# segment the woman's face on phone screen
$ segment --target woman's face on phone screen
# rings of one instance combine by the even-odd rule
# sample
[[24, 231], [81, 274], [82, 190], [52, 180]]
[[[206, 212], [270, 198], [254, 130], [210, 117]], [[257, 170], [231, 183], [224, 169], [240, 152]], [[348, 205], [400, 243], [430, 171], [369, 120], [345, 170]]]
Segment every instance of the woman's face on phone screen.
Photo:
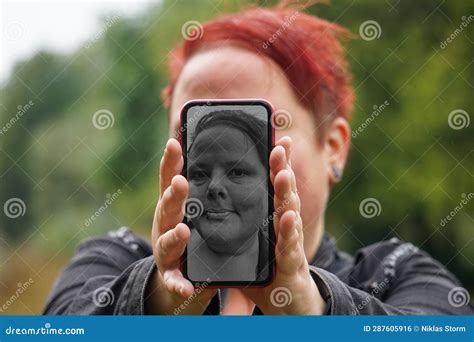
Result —
[[247, 241], [253, 238], [268, 214], [268, 207], [267, 171], [260, 158], [254, 143], [244, 132], [231, 126], [223, 125], [218, 125], [205, 129], [199, 133], [193, 142], [188, 155], [189, 199], [197, 199], [202, 203], [203, 209], [201, 215], [192, 219], [193, 225], [211, 250], [220, 253], [239, 254], [246, 251], [238, 249]]

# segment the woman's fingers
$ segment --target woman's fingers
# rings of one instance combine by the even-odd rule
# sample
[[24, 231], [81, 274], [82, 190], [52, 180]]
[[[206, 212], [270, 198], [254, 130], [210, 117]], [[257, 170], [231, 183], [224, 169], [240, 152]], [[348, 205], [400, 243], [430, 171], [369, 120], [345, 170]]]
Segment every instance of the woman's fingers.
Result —
[[169, 292], [174, 293], [184, 298], [188, 298], [194, 293], [194, 288], [190, 281], [184, 278], [180, 270], [178, 269], [174, 269], [172, 270], [168, 270], [163, 273], [164, 284], [166, 288]]
[[298, 212], [300, 211], [300, 200], [297, 192], [294, 191], [291, 185], [291, 178], [295, 176], [290, 171], [286, 170], [281, 170], [276, 176], [274, 182], [274, 208], [276, 213], [276, 217], [280, 218], [283, 213], [287, 210], [294, 210]]
[[286, 168], [286, 158], [285, 153], [286, 155], [285, 149], [281, 146], [277, 145], [279, 146], [275, 146], [270, 155], [269, 163], [270, 165], [270, 175], [272, 183], [274, 183], [274, 178], [278, 172]]
[[292, 139], [288, 136], [284, 136], [278, 140], [275, 145], [278, 146], [282, 146], [285, 150], [287, 159], [289, 164], [291, 165], [291, 151]]
[[160, 162], [160, 172], [159, 176], [160, 182], [160, 199], [163, 195], [167, 188], [171, 185], [171, 181], [174, 176], [180, 174], [182, 170], [184, 161], [183, 160], [181, 147], [179, 143], [176, 139], [170, 138], [166, 145], [164, 154]]
[[283, 213], [288, 210], [294, 210], [299, 213], [301, 207], [299, 198], [296, 187], [296, 178], [289, 161], [291, 146], [291, 138], [285, 136], [278, 141], [270, 156], [270, 167], [271, 171], [270, 175], [274, 188], [274, 207], [276, 215], [275, 220], [275, 231], [278, 237], [280, 220]]
[[278, 202], [282, 202], [286, 200], [289, 201], [291, 196], [294, 194], [291, 185], [291, 172], [285, 169], [278, 172], [274, 180], [274, 193], [276, 197]]
[[289, 171], [292, 175], [291, 184], [292, 188], [296, 193], [296, 179], [294, 173], [292, 169], [290, 160], [291, 156], [291, 138], [285, 136], [279, 140], [277, 144], [272, 151], [270, 155], [270, 173], [271, 181], [274, 182], [274, 178], [280, 171], [285, 169]]
[[287, 210], [282, 216], [280, 220], [279, 234], [278, 235], [276, 249], [276, 258], [278, 271], [285, 275], [290, 275], [298, 272], [299, 268], [303, 263], [304, 259], [304, 252], [302, 240], [302, 232], [297, 226], [301, 224], [301, 220], [296, 212], [292, 210]]
[[183, 221], [185, 203], [188, 195], [189, 187], [187, 180], [182, 175], [177, 175], [172, 178], [170, 186], [165, 191], [159, 202], [159, 209], [157, 213], [159, 216], [158, 220], [159, 224], [158, 225], [159, 233], [162, 234], [179, 223]]
[[[161, 158], [159, 179], [160, 185], [160, 190], [159, 199], [155, 210], [152, 234], [152, 241], [156, 241], [165, 224], [168, 228], [175, 226], [179, 221], [173, 224], [172, 221], [165, 220], [162, 214], [163, 208], [169, 206], [163, 204], [163, 199], [168, 189], [169, 194], [166, 197], [168, 198], [167, 203], [172, 202], [172, 190], [169, 190], [171, 186], [172, 180], [175, 176], [180, 174], [183, 166], [183, 158], [181, 152], [181, 147], [178, 141], [174, 139], [169, 139], [166, 145], [163, 157]], [[178, 183], [178, 185], [178, 195], [180, 188]]]
[[185, 223], [180, 223], [174, 228], [169, 230], [158, 238], [157, 243], [157, 261], [160, 269], [164, 269], [179, 268], [180, 262], [181, 257], [189, 240], [191, 233], [189, 228]]

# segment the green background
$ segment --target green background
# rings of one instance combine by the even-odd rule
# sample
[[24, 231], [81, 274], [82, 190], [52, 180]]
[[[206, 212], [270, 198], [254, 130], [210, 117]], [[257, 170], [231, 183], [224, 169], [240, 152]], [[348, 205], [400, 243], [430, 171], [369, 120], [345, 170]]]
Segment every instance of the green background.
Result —
[[[12, 198], [20, 198], [26, 205], [25, 215], [12, 219], [0, 211], [0, 306], [14, 294], [19, 284], [31, 278], [35, 282], [3, 313], [10, 314], [39, 314], [55, 278], [71, 257], [78, 241], [126, 225], [148, 239], [158, 191], [158, 165], [167, 135], [166, 111], [161, 101], [160, 92], [167, 83], [166, 59], [170, 50], [182, 37], [181, 28], [189, 19], [204, 22], [225, 12], [239, 10], [246, 2], [164, 1], [137, 17], [117, 19], [97, 41], [90, 41], [72, 54], [64, 55], [43, 51], [15, 66], [14, 74], [0, 91], [0, 126], [4, 126], [14, 117], [18, 107], [31, 101], [35, 104], [0, 138], [0, 205]], [[326, 213], [326, 228], [338, 241], [339, 247], [350, 252], [374, 242], [395, 237], [411, 242], [427, 251], [458, 276], [472, 295], [474, 288], [474, 236], [472, 203], [463, 206], [445, 226], [439, 224], [473, 189], [473, 135], [472, 124], [461, 129], [451, 129], [447, 119], [452, 110], [463, 109], [470, 116], [474, 107], [473, 20], [443, 49], [441, 45], [473, 12], [473, 5], [466, 1], [335, 1], [330, 5], [314, 5], [307, 11], [348, 27], [356, 38], [346, 42], [347, 57], [353, 71], [357, 98], [351, 126], [355, 129], [371, 116], [374, 107], [387, 101], [389, 105], [353, 140], [349, 162], [342, 182], [333, 189]], [[114, 114], [114, 126], [104, 130], [97, 130], [92, 123], [93, 113], [105, 108]], [[381, 27], [380, 37], [369, 41], [359, 38], [359, 28], [366, 20], [375, 20]], [[379, 215], [369, 219], [360, 214], [359, 205], [365, 198], [376, 198], [380, 204]], [[122, 194], [91, 224], [86, 226], [85, 222], [119, 188]]]

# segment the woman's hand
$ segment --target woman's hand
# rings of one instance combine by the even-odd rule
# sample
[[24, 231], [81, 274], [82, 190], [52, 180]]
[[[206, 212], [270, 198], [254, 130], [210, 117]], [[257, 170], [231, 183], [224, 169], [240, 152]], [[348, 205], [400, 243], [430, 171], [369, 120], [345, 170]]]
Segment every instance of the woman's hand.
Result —
[[[194, 287], [189, 280], [185, 279], [180, 269], [181, 257], [189, 240], [191, 233], [189, 227], [183, 223], [184, 209], [188, 194], [189, 186], [187, 181], [181, 174], [183, 166], [183, 160], [181, 147], [178, 141], [174, 139], [169, 139], [166, 145], [164, 153], [160, 163], [160, 195], [155, 212], [152, 230], [152, 242], [154, 258], [157, 268], [152, 278], [152, 282], [147, 289], [146, 312], [154, 314], [202, 314], [217, 290], [201, 289], [194, 294]], [[182, 303], [187, 299], [186, 306]]]
[[300, 214], [300, 200], [297, 192], [295, 175], [291, 167], [290, 154], [292, 140], [288, 137], [283, 137], [276, 144], [270, 155], [270, 175], [274, 190], [274, 207], [276, 215], [274, 221], [275, 235], [277, 240], [275, 253], [276, 261], [276, 273], [273, 282], [265, 288], [250, 288], [242, 289], [245, 295], [249, 298], [266, 314], [313, 315], [320, 315], [325, 312], [326, 304], [310, 274], [307, 260], [304, 253], [302, 220]]

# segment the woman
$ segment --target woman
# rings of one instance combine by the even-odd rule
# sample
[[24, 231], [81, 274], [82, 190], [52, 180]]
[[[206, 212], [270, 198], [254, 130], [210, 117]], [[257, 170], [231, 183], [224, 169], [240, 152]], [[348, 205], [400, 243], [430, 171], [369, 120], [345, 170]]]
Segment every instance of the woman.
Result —
[[262, 230], [266, 221], [268, 204], [267, 176], [268, 154], [265, 122], [240, 110], [220, 110], [204, 115], [197, 123], [188, 152], [187, 178], [189, 182], [189, 193], [188, 204], [196, 202], [203, 208], [195, 215], [190, 215], [192, 232], [188, 247], [188, 273], [191, 279], [202, 282], [207, 280], [220, 281], [253, 281], [267, 277], [262, 272], [266, 261], [267, 247], [261, 245], [266, 242]]
[[[269, 286], [261, 288], [231, 289], [222, 304], [216, 289], [202, 288], [196, 290], [180, 271], [180, 259], [191, 236], [190, 228], [182, 222], [184, 214], [182, 209], [189, 195], [189, 182], [181, 175], [183, 160], [180, 144], [173, 138], [167, 142], [160, 165], [160, 193], [153, 222], [151, 245], [138, 239], [129, 230], [121, 230], [106, 238], [99, 238], [85, 242], [72, 263], [62, 274], [48, 302], [45, 313], [68, 314], [220, 314], [253, 314], [332, 315], [369, 314], [392, 315], [419, 314], [429, 315], [452, 314], [473, 314], [470, 304], [459, 306], [451, 305], [451, 292], [460, 286], [459, 281], [439, 263], [411, 245], [395, 239], [379, 242], [361, 249], [354, 257], [338, 250], [333, 239], [325, 231], [324, 213], [331, 188], [341, 179], [350, 146], [350, 115], [353, 101], [351, 77], [338, 36], [348, 33], [343, 27], [288, 8], [281, 7], [274, 9], [256, 8], [220, 18], [203, 25], [202, 37], [183, 41], [170, 55], [171, 82], [163, 94], [169, 107], [170, 136], [177, 136], [180, 110], [187, 100], [202, 98], [263, 98], [271, 102], [277, 111], [288, 114], [288, 124], [278, 130], [276, 145], [270, 156], [270, 176], [275, 190], [274, 207], [279, 208], [285, 203], [284, 210], [276, 211], [274, 225], [277, 242], [275, 249], [276, 265], [275, 278]], [[113, 294], [113, 299], [105, 304], [93, 300], [104, 292]], [[289, 300], [276, 302], [282, 289]]]

